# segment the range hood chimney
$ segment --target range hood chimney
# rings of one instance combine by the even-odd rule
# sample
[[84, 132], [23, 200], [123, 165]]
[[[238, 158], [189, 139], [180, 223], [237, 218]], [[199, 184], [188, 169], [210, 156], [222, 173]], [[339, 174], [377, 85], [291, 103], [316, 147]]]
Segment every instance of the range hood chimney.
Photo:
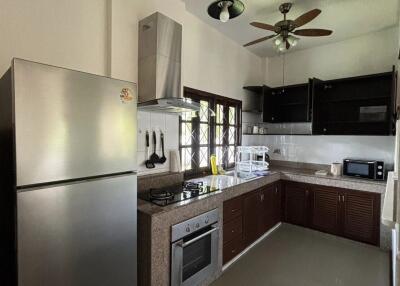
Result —
[[157, 12], [139, 22], [139, 71], [138, 88], [139, 102], [138, 106], [139, 110], [167, 113], [179, 113], [191, 111], [198, 111], [200, 107], [198, 103], [192, 102], [183, 98], [181, 94], [181, 58], [182, 36], [182, 26], [178, 23], [164, 15]]

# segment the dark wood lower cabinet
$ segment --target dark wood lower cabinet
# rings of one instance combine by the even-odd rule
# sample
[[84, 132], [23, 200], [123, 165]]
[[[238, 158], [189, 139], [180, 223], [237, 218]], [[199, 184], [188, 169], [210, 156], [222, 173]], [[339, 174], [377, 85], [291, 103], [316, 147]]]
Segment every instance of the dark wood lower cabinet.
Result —
[[311, 228], [333, 234], [338, 234], [340, 230], [339, 227], [340, 221], [339, 212], [340, 214], [339, 204], [340, 200], [339, 191], [334, 189], [325, 189], [320, 187], [316, 187], [312, 189], [311, 198], [311, 214], [312, 212], [311, 221]]
[[380, 226], [379, 222], [380, 212], [380, 194], [337, 188], [289, 182], [285, 182], [284, 199], [284, 221], [289, 223], [303, 226], [328, 233], [379, 246], [379, 238]]
[[284, 221], [293, 224], [303, 226], [308, 226], [308, 221], [309, 213], [308, 215], [309, 194], [309, 190], [307, 189], [307, 185], [299, 183], [291, 182], [285, 182], [284, 205]]
[[226, 263], [281, 221], [306, 227], [355, 240], [379, 246], [379, 236], [380, 226], [379, 222], [380, 212], [380, 194], [292, 182], [283, 181], [271, 184], [236, 198], [224, 202], [223, 237], [223, 263]]
[[243, 218], [244, 232], [244, 242], [246, 246], [250, 245], [254, 241], [260, 236], [263, 220], [262, 208], [261, 201], [261, 195], [260, 191], [255, 191], [244, 198], [244, 214]]
[[343, 213], [343, 223], [342, 232], [345, 237], [356, 240], [376, 245], [379, 245], [379, 240], [380, 224], [379, 220], [380, 216], [380, 195], [378, 194], [353, 191], [348, 191], [343, 193], [342, 197]]
[[266, 186], [234, 199], [229, 200], [224, 203], [223, 242], [223, 262], [224, 264], [230, 260], [265, 233], [271, 229], [275, 225], [281, 221], [281, 190], [280, 183], [278, 182]]

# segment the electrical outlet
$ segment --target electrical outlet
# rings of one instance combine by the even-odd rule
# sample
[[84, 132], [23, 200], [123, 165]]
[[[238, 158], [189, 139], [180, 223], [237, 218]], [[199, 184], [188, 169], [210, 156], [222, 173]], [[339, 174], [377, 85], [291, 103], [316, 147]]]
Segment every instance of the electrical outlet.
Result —
[[281, 149], [277, 148], [279, 149], [274, 149], [273, 152], [275, 154], [279, 154], [280, 156], [281, 152]]

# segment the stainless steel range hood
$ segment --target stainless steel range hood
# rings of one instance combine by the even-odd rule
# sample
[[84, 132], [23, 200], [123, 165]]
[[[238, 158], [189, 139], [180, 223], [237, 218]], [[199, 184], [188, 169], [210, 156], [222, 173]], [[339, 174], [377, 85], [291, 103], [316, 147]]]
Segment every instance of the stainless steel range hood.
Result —
[[199, 104], [183, 99], [181, 92], [181, 57], [182, 35], [182, 26], [178, 23], [164, 15], [157, 12], [139, 22], [139, 75], [138, 86], [139, 102], [138, 106], [139, 110], [169, 113], [179, 113], [189, 111], [199, 111]]

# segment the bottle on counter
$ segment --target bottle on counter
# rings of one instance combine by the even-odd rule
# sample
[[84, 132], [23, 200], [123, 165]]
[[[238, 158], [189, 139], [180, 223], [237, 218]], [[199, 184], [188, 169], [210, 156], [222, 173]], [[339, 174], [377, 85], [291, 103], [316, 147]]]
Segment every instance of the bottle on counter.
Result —
[[217, 163], [217, 159], [215, 154], [213, 154], [210, 156], [211, 170], [213, 175], [217, 175], [218, 173]]

